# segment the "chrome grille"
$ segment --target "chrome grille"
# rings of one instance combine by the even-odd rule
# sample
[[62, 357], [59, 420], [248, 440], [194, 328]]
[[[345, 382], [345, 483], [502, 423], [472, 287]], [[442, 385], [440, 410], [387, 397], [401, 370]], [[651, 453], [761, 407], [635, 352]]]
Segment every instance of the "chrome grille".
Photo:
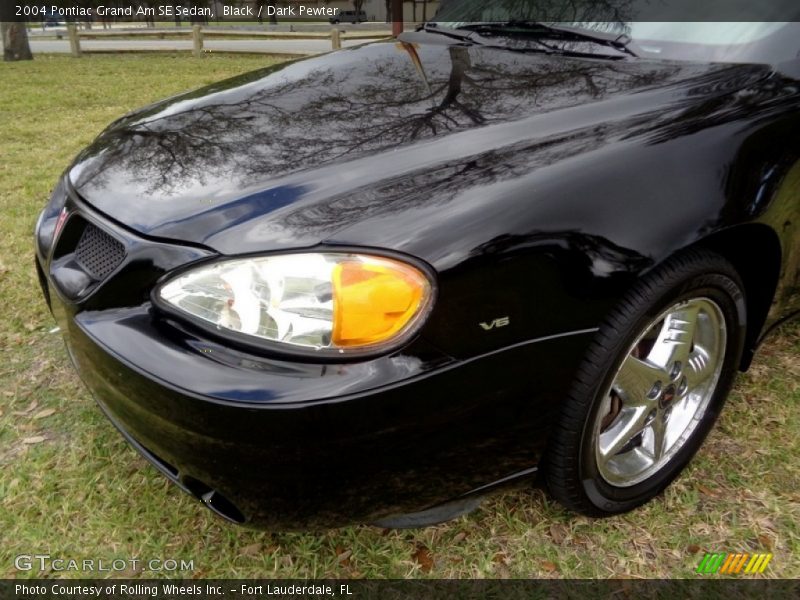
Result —
[[125, 249], [123, 244], [92, 224], [87, 224], [81, 236], [75, 251], [75, 257], [88, 274], [97, 280], [101, 280], [108, 276], [123, 260], [125, 256]]

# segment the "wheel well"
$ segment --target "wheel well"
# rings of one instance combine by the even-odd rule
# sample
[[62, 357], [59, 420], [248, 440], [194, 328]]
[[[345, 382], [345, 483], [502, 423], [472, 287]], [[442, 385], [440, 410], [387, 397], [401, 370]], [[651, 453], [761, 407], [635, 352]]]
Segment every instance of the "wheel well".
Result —
[[721, 231], [701, 240], [697, 245], [710, 249], [722, 255], [733, 264], [740, 276], [745, 288], [748, 321], [744, 352], [740, 368], [745, 371], [749, 368], [763, 328], [773, 302], [779, 280], [782, 251], [778, 236], [769, 226], [761, 224], [748, 224]]

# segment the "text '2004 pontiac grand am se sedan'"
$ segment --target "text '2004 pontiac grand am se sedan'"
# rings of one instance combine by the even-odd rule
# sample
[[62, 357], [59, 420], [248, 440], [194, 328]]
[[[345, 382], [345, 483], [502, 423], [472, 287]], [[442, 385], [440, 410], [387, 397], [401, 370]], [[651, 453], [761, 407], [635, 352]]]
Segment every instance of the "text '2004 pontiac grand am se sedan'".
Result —
[[436, 21], [401, 37], [259, 70], [154, 104], [113, 122], [68, 168], [36, 225], [37, 265], [44, 294], [63, 332], [71, 359], [104, 412], [134, 447], [172, 481], [230, 521], [275, 529], [329, 527], [358, 521], [409, 527], [436, 522], [467, 511], [489, 490], [539, 476], [554, 497], [574, 511], [598, 517], [630, 510], [659, 494], [693, 457], [718, 416], [738, 370], [746, 369], [767, 331], [800, 311], [800, 35], [798, 23], [546, 22], [482, 13], [483, 2], [446, 3]]

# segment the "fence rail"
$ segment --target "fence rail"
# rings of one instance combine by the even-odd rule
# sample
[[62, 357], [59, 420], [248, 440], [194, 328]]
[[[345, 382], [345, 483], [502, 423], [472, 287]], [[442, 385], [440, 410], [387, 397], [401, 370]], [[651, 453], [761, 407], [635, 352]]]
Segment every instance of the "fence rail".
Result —
[[[204, 55], [204, 40], [211, 37], [228, 38], [242, 38], [271, 40], [312, 40], [331, 39], [331, 50], [341, 49], [343, 40], [375, 40], [391, 38], [391, 33], [376, 31], [348, 32], [333, 27], [329, 32], [291, 32], [253, 31], [218, 29], [195, 25], [191, 29], [179, 30], [107, 31], [79, 30], [76, 25], [71, 24], [66, 27], [72, 56], [79, 57], [84, 53], [94, 51], [88, 48], [82, 48], [81, 39], [146, 38], [187, 38], [193, 41], [192, 53], [197, 57]], [[268, 48], [262, 51], [269, 54]]]

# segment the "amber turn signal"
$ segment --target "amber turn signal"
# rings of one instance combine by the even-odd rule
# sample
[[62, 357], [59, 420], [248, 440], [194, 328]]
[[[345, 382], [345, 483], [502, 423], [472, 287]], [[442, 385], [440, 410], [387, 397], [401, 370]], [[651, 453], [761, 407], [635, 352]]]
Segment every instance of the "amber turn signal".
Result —
[[356, 261], [344, 261], [335, 266], [333, 277], [333, 306], [334, 312], [332, 338], [333, 345], [342, 348], [350, 348], [379, 345], [396, 339], [412, 328], [414, 323], [424, 315], [431, 301], [431, 285], [427, 277], [418, 269], [405, 263], [385, 258], [361, 257]]

